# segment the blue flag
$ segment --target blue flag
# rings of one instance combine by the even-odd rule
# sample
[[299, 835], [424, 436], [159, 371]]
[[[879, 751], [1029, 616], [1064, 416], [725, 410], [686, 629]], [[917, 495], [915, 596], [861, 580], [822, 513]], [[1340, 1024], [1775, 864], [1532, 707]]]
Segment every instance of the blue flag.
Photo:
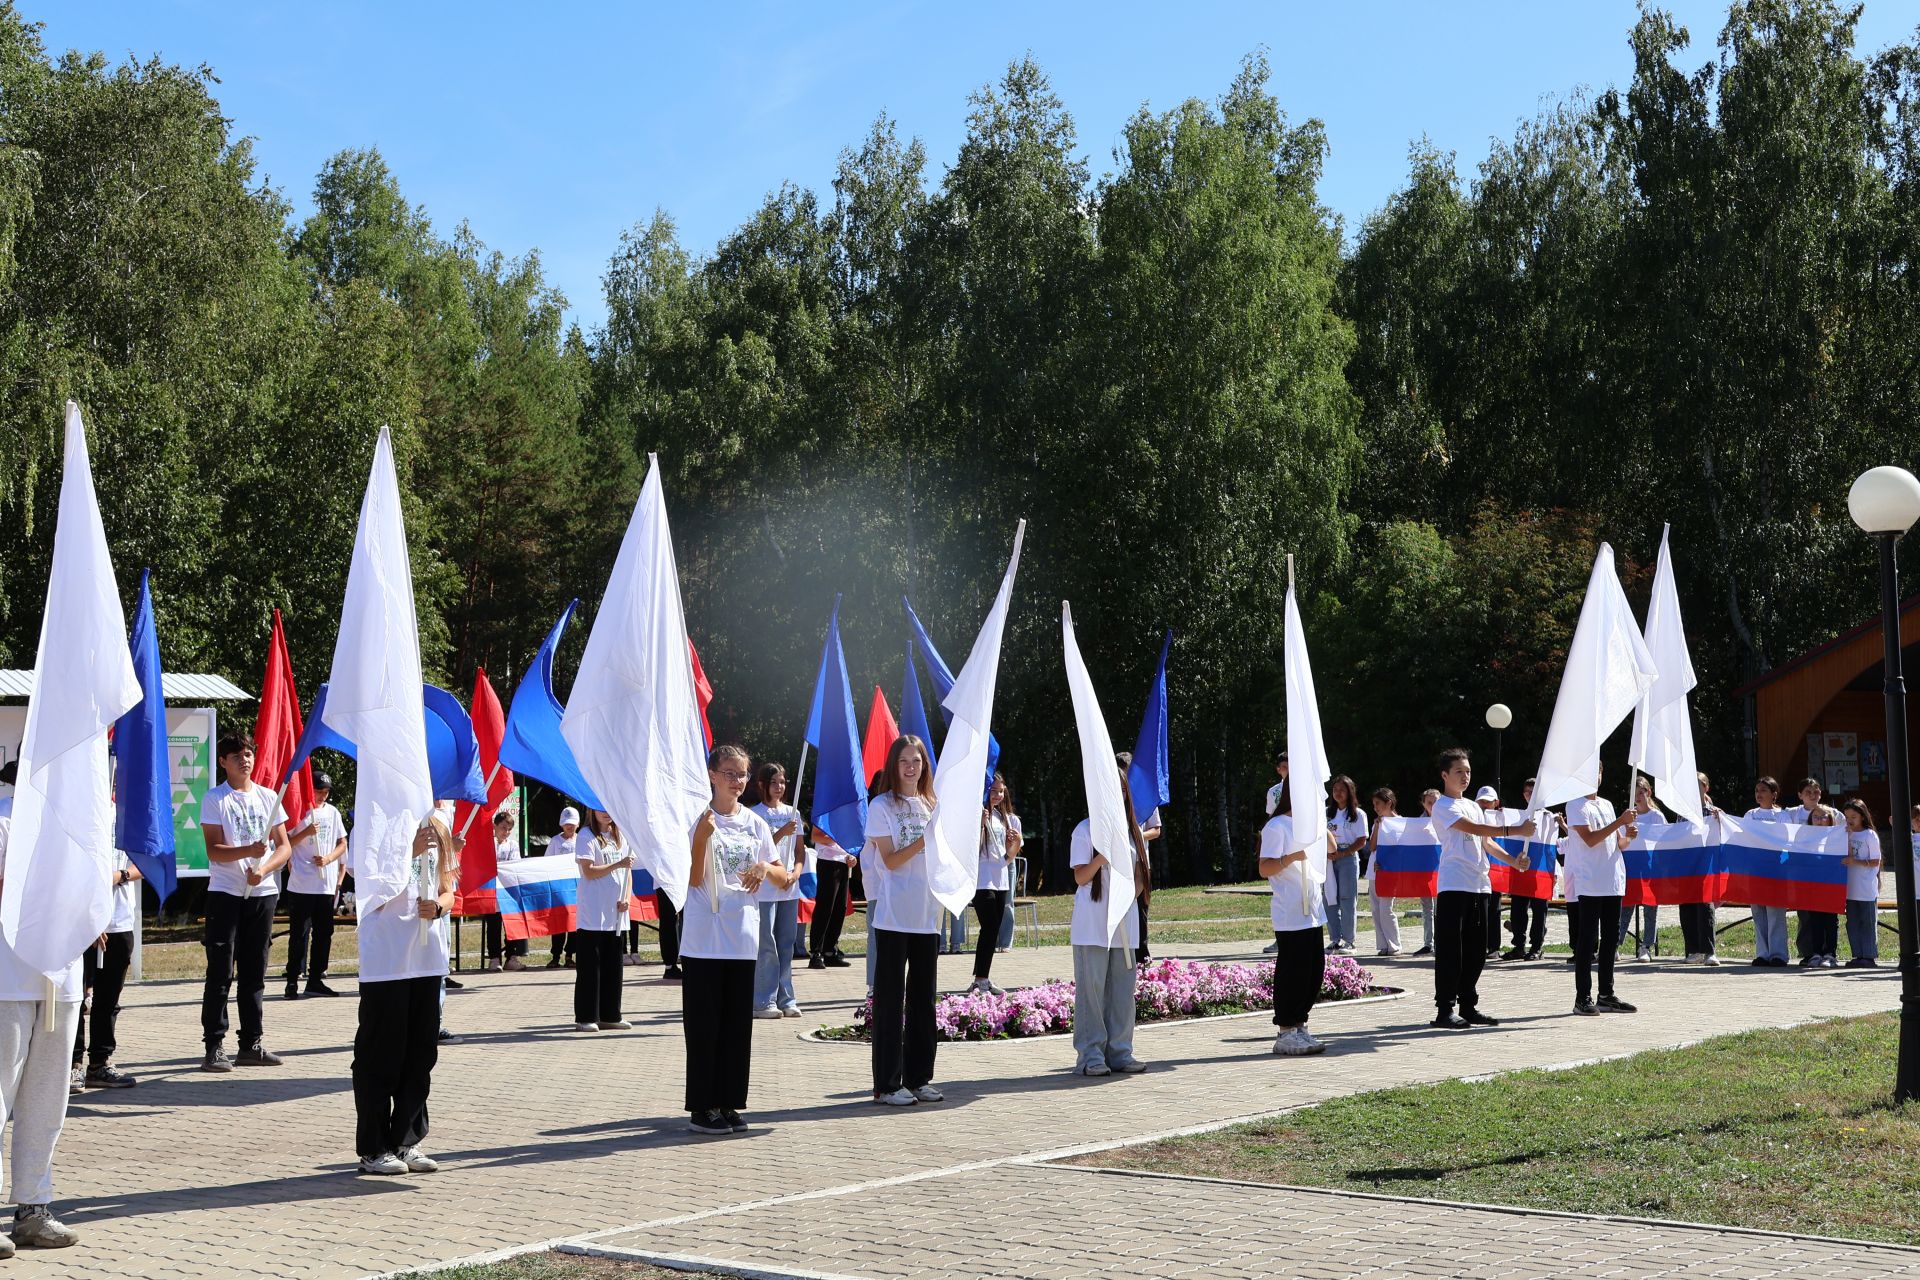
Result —
[[[915, 613], [908, 598], [903, 595], [902, 602], [910, 628], [909, 647], [909, 681], [914, 702], [918, 702], [919, 696], [916, 679], [913, 674], [911, 652], [916, 643], [925, 661], [943, 711], [943, 717], [949, 721], [951, 717], [945, 713], [944, 702], [953, 689], [955, 678], [950, 668], [939, 654], [926, 630]], [[997, 768], [1000, 750], [997, 739], [989, 732], [988, 743], [987, 774], [983, 794], [991, 789], [991, 779]], [[903, 732], [916, 732], [907, 727], [908, 710], [904, 708], [901, 722]], [[931, 744], [929, 746], [929, 767], [933, 765]], [[925, 722], [925, 713], [921, 711], [921, 721]]]
[[328, 694], [329, 684], [324, 682], [318, 687], [313, 704], [304, 721], [302, 734], [296, 743], [287, 773], [290, 777], [301, 768], [315, 749], [329, 749], [351, 758], [357, 758], [357, 747], [323, 724], [323, 714]]
[[562, 707], [553, 692], [552, 677], [555, 650], [579, 601], [571, 601], [546, 638], [513, 696], [498, 757], [503, 767], [552, 787], [591, 809], [605, 808], [582, 775], [561, 730]]
[[177, 867], [168, 743], [161, 665], [147, 571], [143, 569], [137, 613], [129, 639], [132, 660], [142, 692], [142, 700], [116, 720], [112, 745], [117, 759], [115, 845], [130, 857], [163, 905], [177, 886]]
[[1169, 629], [1164, 640], [1156, 674], [1150, 688], [1128, 775], [1128, 787], [1138, 820], [1144, 824], [1154, 809], [1170, 802], [1170, 763], [1166, 673], [1172, 633]]
[[937, 766], [936, 750], [924, 704], [919, 674], [916, 665], [913, 640], [910, 635], [906, 649], [904, 685], [899, 723], [902, 734], [916, 736], [926, 745], [927, 767], [931, 770]]
[[856, 853], [864, 843], [868, 808], [862, 749], [838, 622], [840, 598], [837, 594], [821, 657], [806, 738], [817, 753], [818, 764], [813, 795], [812, 818], [815, 828], [824, 830], [843, 848]]

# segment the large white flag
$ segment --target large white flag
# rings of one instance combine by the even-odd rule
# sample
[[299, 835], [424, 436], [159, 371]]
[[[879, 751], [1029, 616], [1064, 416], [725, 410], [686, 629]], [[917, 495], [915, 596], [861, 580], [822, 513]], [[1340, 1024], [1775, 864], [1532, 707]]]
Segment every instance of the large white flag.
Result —
[[1062, 620], [1066, 672], [1079, 739], [1093, 850], [1106, 856], [1110, 870], [1103, 899], [1106, 936], [1110, 938], [1121, 928], [1135, 896], [1133, 827], [1127, 818], [1123, 789], [1113, 744], [1077, 641], [1069, 604], [1063, 601]]
[[687, 634], [657, 456], [650, 455], [648, 473], [614, 566], [561, 721], [561, 729], [583, 775], [675, 907], [685, 905], [691, 858], [691, 828], [712, 800]]
[[1687, 699], [1696, 682], [1681, 618], [1667, 530], [1664, 530], [1644, 633], [1645, 642], [1658, 673], [1636, 708], [1629, 755], [1630, 762], [1655, 780], [1655, 793], [1676, 812], [1696, 824], [1705, 821]]
[[1303, 850], [1307, 855], [1303, 888], [1309, 891], [1325, 883], [1327, 872], [1326, 786], [1331, 774], [1304, 631], [1295, 596], [1290, 574], [1285, 604], [1284, 647], [1289, 792], [1292, 809], [1290, 852]]
[[360, 513], [322, 722], [358, 747], [352, 846], [356, 911], [359, 918], [412, 889], [412, 840], [434, 808], [426, 741], [417, 615], [396, 470], [389, 429], [381, 428]]
[[1632, 711], [1656, 677], [1656, 668], [1616, 576], [1611, 546], [1602, 542], [1597, 554], [1544, 746], [1530, 807], [1535, 811], [1585, 797], [1599, 786], [1601, 745]]
[[80, 410], [67, 402], [64, 465], [48, 591], [18, 768], [12, 827], [0, 897], [0, 929], [20, 960], [51, 976], [66, 970], [106, 929], [112, 914], [113, 812], [106, 733], [118, 717], [141, 700], [141, 690], [131, 657], [124, 614], [107, 548]]
[[1024, 519], [1017, 526], [1013, 550], [996, 599], [964, 665], [942, 705], [951, 716], [935, 776], [936, 811], [926, 832], [929, 879], [934, 896], [949, 911], [958, 916], [976, 892], [981, 821], [984, 804], [991, 717], [1004, 629], [1024, 536]]

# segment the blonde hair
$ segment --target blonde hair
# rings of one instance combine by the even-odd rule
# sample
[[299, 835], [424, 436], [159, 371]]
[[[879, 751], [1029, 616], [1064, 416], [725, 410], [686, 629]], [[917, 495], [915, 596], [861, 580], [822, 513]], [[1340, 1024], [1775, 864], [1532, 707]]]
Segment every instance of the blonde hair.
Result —
[[438, 892], [445, 893], [457, 889], [459, 874], [459, 854], [451, 827], [441, 813], [435, 812], [428, 819], [425, 825], [429, 830], [430, 838], [441, 853], [438, 872]]

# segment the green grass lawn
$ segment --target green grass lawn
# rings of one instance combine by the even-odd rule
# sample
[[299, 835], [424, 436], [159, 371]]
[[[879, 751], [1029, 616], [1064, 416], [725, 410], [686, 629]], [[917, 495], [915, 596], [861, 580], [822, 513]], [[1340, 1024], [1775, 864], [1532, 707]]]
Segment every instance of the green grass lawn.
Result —
[[1890, 1105], [1897, 1018], [1888, 1014], [1748, 1033], [1561, 1072], [1528, 1071], [1475, 1083], [1453, 1082], [1356, 1095], [1260, 1123], [1081, 1158], [1080, 1163], [1545, 1209], [1674, 1219], [1913, 1244], [1920, 1243], [1920, 1104]]

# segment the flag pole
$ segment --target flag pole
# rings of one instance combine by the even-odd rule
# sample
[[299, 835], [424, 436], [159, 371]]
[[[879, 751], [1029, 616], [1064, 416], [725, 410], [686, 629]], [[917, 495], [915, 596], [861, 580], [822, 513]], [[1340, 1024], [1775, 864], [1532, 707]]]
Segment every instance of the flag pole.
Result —
[[[1311, 914], [1311, 885], [1310, 876], [1307, 869], [1310, 861], [1303, 847], [1301, 851], [1303, 855], [1301, 883], [1302, 910], [1303, 916]], [[1294, 556], [1289, 552], [1286, 556], [1287, 586], [1289, 594], [1293, 592], [1295, 584]], [[1297, 808], [1289, 814], [1290, 829], [1296, 820]], [[1295, 790], [1289, 785], [1289, 797], [1291, 802]]]
[[[470, 807], [470, 811], [457, 834], [463, 841], [467, 832], [477, 815], [485, 805], [475, 804]], [[483, 791], [490, 797], [491, 787], [502, 767], [500, 762], [497, 758], [491, 767], [483, 784]]]

